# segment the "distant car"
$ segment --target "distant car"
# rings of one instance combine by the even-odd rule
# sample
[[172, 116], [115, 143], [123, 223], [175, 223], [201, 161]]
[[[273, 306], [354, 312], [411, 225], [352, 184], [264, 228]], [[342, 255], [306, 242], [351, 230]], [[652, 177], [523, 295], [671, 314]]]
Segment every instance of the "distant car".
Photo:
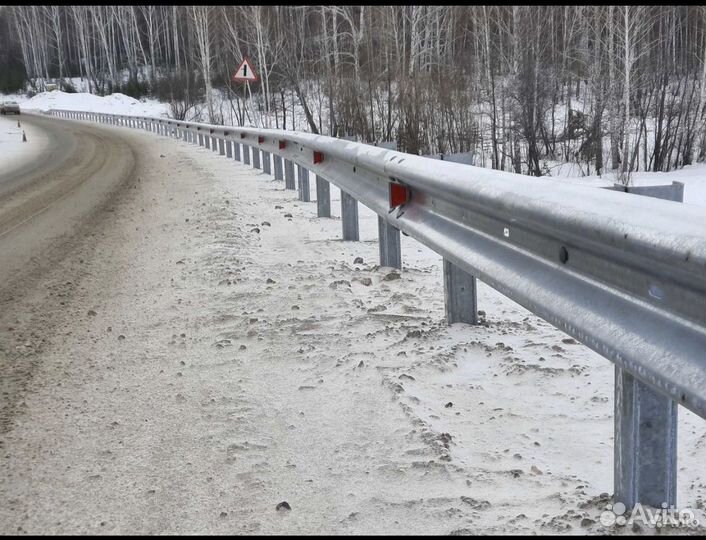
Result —
[[0, 104], [0, 114], [5, 115], [11, 113], [15, 114], [20, 115], [20, 108], [18, 103], [13, 101], [8, 101]]

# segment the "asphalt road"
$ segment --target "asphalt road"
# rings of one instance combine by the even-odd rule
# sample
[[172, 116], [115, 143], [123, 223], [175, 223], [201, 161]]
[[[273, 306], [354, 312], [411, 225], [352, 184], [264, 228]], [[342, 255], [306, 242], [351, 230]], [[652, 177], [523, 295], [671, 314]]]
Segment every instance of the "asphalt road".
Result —
[[[18, 357], [13, 331], [24, 319], [41, 313], [47, 292], [42, 278], [48, 270], [56, 267], [69, 254], [76, 239], [90, 235], [92, 227], [106, 216], [106, 206], [131, 176], [135, 161], [133, 151], [125, 141], [114, 134], [77, 122], [46, 118], [38, 115], [22, 114], [22, 123], [46, 133], [48, 142], [34, 159], [10, 164], [11, 170], [0, 171], [0, 374], [0, 434], [4, 430], [18, 403], [18, 397], [32, 374], [32, 364]], [[36, 304], [37, 309], [31, 312], [26, 309], [27, 302]]]

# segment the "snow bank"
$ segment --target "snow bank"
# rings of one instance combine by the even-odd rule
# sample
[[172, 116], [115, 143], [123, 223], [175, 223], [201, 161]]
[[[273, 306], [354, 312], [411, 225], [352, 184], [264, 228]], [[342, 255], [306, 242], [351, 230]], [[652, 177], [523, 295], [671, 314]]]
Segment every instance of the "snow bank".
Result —
[[[684, 183], [684, 204], [695, 205], [706, 208], [706, 163], [698, 163], [686, 166], [681, 169], [668, 172], [633, 172], [631, 176], [632, 186], [669, 185], [674, 181]], [[563, 172], [561, 180], [577, 185], [585, 185], [599, 187], [605, 187], [612, 186], [617, 181], [617, 176], [613, 173], [606, 174], [601, 177], [595, 175], [591, 176], [578, 176], [573, 177], [568, 174], [568, 163], [567, 168]]]
[[81, 110], [81, 111], [133, 115], [141, 115], [161, 117], [167, 117], [168, 105], [153, 99], [138, 100], [120, 93], [116, 93], [103, 97], [88, 93], [68, 93], [61, 91], [41, 92], [30, 99], [20, 97], [16, 98], [22, 109], [42, 112], [54, 109]]

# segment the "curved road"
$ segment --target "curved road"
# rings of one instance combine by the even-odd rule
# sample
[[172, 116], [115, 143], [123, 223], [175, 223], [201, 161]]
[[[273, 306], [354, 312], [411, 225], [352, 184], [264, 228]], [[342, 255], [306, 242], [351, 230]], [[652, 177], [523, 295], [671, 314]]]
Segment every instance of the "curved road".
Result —
[[19, 360], [12, 333], [27, 315], [26, 311], [17, 307], [19, 301], [35, 295], [34, 303], [41, 304], [45, 299], [35, 289], [45, 272], [59, 264], [69, 251], [72, 241], [104, 217], [104, 205], [132, 174], [135, 161], [133, 152], [123, 139], [89, 125], [31, 115], [22, 115], [22, 123], [46, 135], [46, 143], [40, 147], [40, 154], [33, 159], [10, 163], [9, 170], [0, 170], [0, 372], [2, 376], [0, 384], [0, 433], [4, 432], [15, 407], [20, 390], [25, 387], [32, 372], [32, 363]]

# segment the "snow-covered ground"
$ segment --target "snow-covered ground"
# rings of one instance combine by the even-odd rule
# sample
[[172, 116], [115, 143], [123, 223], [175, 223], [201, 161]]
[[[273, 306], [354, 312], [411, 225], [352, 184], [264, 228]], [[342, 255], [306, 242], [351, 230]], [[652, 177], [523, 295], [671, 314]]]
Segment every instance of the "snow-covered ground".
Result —
[[[24, 532], [405, 534], [550, 533], [629, 533], [629, 528], [605, 528], [598, 520], [612, 494], [613, 450], [613, 365], [481, 282], [477, 293], [482, 325], [445, 325], [440, 257], [411, 238], [402, 237], [403, 272], [378, 267], [377, 217], [360, 205], [360, 242], [341, 242], [340, 192], [332, 187], [332, 219], [317, 219], [315, 202], [303, 203], [270, 176], [205, 149], [138, 131], [130, 132], [141, 164], [124, 198], [114, 203], [109, 223], [76, 248], [47, 287], [62, 305], [56, 307], [61, 339], [43, 347], [35, 381], [13, 430], [3, 436], [0, 514], [3, 530]], [[706, 422], [682, 408], [679, 423], [678, 505], [694, 509], [704, 524]], [[18, 336], [18, 345], [31, 354], [36, 336]], [[280, 501], [288, 501], [292, 511], [275, 510]], [[680, 180], [676, 172], [663, 177]]]
[[[673, 181], [684, 183], [684, 203], [697, 206], [706, 207], [706, 163], [696, 163], [675, 171], [666, 172], [632, 172], [630, 178], [631, 186], [671, 185]], [[540, 177], [534, 180], [550, 179], [554, 180], [559, 179], [573, 184], [594, 186], [598, 188], [609, 187], [616, 183], [620, 183], [616, 172], [612, 172], [601, 175], [582, 176], [581, 170], [576, 164], [565, 163], [552, 168], [552, 177]]]
[[88, 93], [69, 93], [57, 91], [39, 93], [30, 98], [20, 94], [2, 97], [0, 100], [15, 100], [20, 104], [21, 110], [43, 112], [52, 109], [78, 110], [83, 111], [131, 115], [139, 115], [161, 117], [166, 117], [169, 109], [168, 104], [160, 102], [154, 99], [148, 99], [138, 100], [120, 93], [116, 93], [103, 97]]
[[[47, 135], [43, 131], [39, 130], [28, 124], [24, 124], [22, 115], [0, 115], [0, 166], [4, 172], [18, 168], [36, 158], [48, 145]], [[23, 131], [27, 141], [23, 143]]]

